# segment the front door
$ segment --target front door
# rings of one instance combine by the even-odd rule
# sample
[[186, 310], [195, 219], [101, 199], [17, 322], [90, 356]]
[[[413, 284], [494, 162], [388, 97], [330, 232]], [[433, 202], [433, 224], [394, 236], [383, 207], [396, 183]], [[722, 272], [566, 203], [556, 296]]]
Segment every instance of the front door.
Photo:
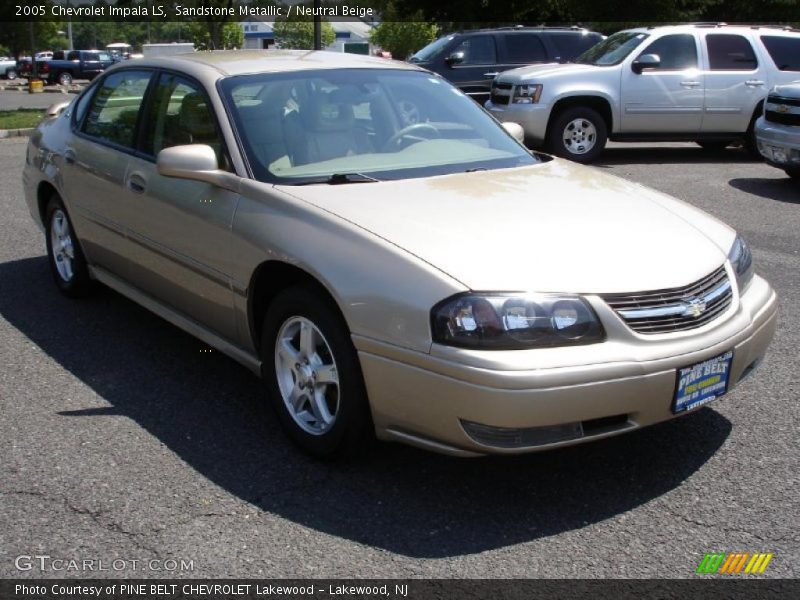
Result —
[[627, 133], [653, 132], [676, 133], [691, 133], [700, 131], [703, 111], [704, 77], [698, 63], [698, 51], [696, 37], [691, 34], [670, 34], [657, 39], [636, 54], [634, 59], [646, 54], [657, 54], [661, 60], [659, 67], [645, 69], [640, 73], [636, 73], [631, 66], [623, 67], [621, 83], [622, 99], [622, 132]]
[[444, 74], [446, 78], [479, 103], [485, 102], [489, 96], [492, 81], [497, 73], [498, 65], [497, 51], [495, 38], [492, 34], [469, 35], [453, 48], [450, 54], [462, 53], [463, 57], [459, 63], [454, 63]]

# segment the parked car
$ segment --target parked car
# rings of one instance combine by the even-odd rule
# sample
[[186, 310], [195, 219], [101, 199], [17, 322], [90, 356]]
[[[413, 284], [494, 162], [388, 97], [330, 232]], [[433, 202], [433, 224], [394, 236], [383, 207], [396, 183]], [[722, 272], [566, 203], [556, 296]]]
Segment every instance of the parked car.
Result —
[[[413, 65], [345, 53], [247, 50], [125, 61], [107, 70], [57, 117], [46, 119], [30, 137], [23, 177], [26, 202], [33, 218], [43, 229], [54, 282], [68, 297], [89, 293], [93, 280], [104, 283], [262, 375], [266, 394], [288, 435], [306, 451], [319, 456], [354, 451], [369, 434], [459, 456], [530, 451], [603, 438], [686, 414], [730, 391], [759, 364], [775, 331], [777, 302], [769, 283], [754, 273], [751, 251], [737, 232], [715, 218], [673, 198], [602, 172], [524, 149], [519, 125], [501, 125], [451, 84]], [[393, 98], [411, 96], [436, 110], [430, 121], [405, 126]]]
[[777, 86], [770, 92], [765, 103], [763, 116], [756, 122], [755, 130], [759, 151], [769, 164], [782, 169], [793, 178], [800, 179], [800, 80], [790, 84]]
[[440, 74], [481, 104], [488, 100], [493, 79], [498, 73], [524, 65], [570, 61], [603, 39], [601, 34], [577, 27], [507, 27], [456, 32], [439, 38], [410, 57], [408, 61]]
[[[91, 80], [115, 62], [110, 53], [106, 51], [88, 50], [75, 50], [71, 51], [56, 51], [51, 59], [45, 60], [37, 60], [36, 64], [39, 75], [49, 83], [57, 83], [63, 85], [69, 85], [76, 79], [86, 79]], [[32, 65], [29, 60], [21, 64], [21, 73], [28, 78], [32, 73]]]
[[5, 78], [9, 80], [13, 80], [17, 78], [18, 74], [17, 62], [12, 58], [3, 57], [5, 58], [0, 59], [0, 75]]
[[516, 122], [523, 126], [528, 143], [535, 146], [544, 145], [550, 152], [580, 162], [591, 162], [601, 153], [608, 139], [619, 141], [696, 141], [705, 148], [719, 149], [740, 138], [755, 150], [753, 127], [762, 110], [764, 97], [772, 86], [796, 79], [800, 66], [800, 30], [767, 26], [683, 25], [625, 30], [615, 34], [581, 55], [574, 64], [523, 68], [505, 72], [494, 79], [491, 100], [485, 105], [498, 119]]

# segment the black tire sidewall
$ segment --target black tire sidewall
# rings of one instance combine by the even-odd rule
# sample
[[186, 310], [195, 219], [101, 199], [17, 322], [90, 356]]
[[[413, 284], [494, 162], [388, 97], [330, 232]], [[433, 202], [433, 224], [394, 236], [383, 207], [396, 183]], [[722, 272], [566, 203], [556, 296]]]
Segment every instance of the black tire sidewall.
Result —
[[[277, 295], [267, 310], [264, 322], [261, 346], [262, 374], [270, 402], [288, 436], [304, 451], [318, 458], [326, 458], [352, 455], [368, 438], [371, 423], [366, 395], [360, 365], [347, 328], [339, 314], [319, 292], [315, 293], [314, 287], [298, 286], [284, 290]], [[284, 402], [279, 389], [275, 370], [274, 349], [278, 332], [287, 319], [296, 316], [305, 317], [314, 323], [324, 336], [333, 355], [339, 379], [339, 411], [332, 429], [321, 435], [313, 435], [303, 430], [294, 420]]]
[[[555, 155], [583, 164], [592, 162], [601, 154], [605, 147], [608, 134], [605, 121], [599, 113], [592, 108], [584, 107], [575, 107], [566, 109], [557, 114], [550, 128], [548, 136], [548, 150]], [[594, 125], [597, 137], [594, 147], [588, 152], [583, 154], [574, 154], [568, 151], [562, 140], [562, 133], [569, 122], [579, 118], [586, 119]]]
[[[46, 210], [45, 225], [45, 233], [48, 262], [54, 281], [61, 292], [70, 297], [82, 297], [91, 291], [91, 281], [88, 271], [88, 267], [73, 225], [68, 213], [60, 199], [54, 196], [49, 202]], [[55, 265], [55, 259], [52, 246], [51, 235], [52, 219], [56, 210], [61, 210], [67, 219], [72, 239], [74, 252], [73, 267], [73, 278], [69, 281], [65, 281], [60, 275]]]

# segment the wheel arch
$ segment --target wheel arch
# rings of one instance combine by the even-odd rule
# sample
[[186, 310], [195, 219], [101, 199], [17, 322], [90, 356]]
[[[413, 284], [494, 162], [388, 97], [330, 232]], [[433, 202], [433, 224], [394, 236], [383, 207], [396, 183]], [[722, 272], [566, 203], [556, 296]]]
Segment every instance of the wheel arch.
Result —
[[311, 287], [323, 298], [328, 301], [346, 326], [347, 321], [338, 301], [328, 287], [320, 279], [301, 267], [278, 260], [268, 260], [259, 264], [253, 271], [247, 290], [247, 317], [249, 332], [254, 348], [260, 351], [261, 341], [261, 333], [268, 306], [279, 293], [290, 287], [298, 285], [305, 285]]
[[54, 185], [48, 181], [45, 180], [40, 182], [37, 187], [37, 204], [40, 220], [43, 226], [47, 227], [46, 216], [47, 206], [54, 195], [60, 197], [63, 203], [63, 199]]
[[611, 103], [608, 98], [602, 95], [585, 94], [562, 97], [555, 102], [550, 112], [545, 139], [549, 139], [552, 127], [559, 114], [566, 109], [578, 107], [587, 107], [596, 110], [604, 119], [609, 137], [613, 131], [614, 119]]

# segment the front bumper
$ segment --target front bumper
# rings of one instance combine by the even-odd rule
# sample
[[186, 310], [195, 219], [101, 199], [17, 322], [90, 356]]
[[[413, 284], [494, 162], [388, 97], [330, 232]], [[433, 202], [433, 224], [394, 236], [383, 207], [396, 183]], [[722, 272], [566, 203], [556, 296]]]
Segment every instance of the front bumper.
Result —
[[[729, 392], [760, 363], [775, 332], [777, 317], [777, 297], [766, 281], [756, 276], [728, 314], [702, 328], [703, 332], [675, 340], [649, 340], [631, 332], [627, 340], [614, 336], [604, 343], [581, 347], [511, 352], [538, 360], [542, 367], [533, 369], [510, 363], [507, 368], [479, 366], [478, 354], [489, 355], [494, 362], [498, 353], [466, 351], [445, 347], [438, 357], [436, 345], [430, 355], [410, 352], [355, 336], [378, 438], [401, 441], [431, 450], [458, 456], [536, 451], [597, 439], [674, 418], [671, 408], [676, 382], [676, 370], [702, 361], [732, 349], [734, 354], [729, 383]], [[542, 432], [536, 444], [508, 444], [507, 430]], [[608, 319], [618, 318], [609, 309], [600, 315], [608, 329]], [[625, 326], [620, 320], [610, 330]], [[516, 440], [532, 439], [521, 433]]]
[[755, 132], [757, 144], [759, 151], [769, 164], [782, 169], [792, 168], [800, 169], [800, 127], [773, 123], [765, 120], [762, 115], [755, 124]]
[[499, 122], [514, 122], [519, 124], [525, 132], [526, 142], [540, 145], [545, 141], [551, 109], [551, 105], [542, 103], [532, 104], [513, 104], [503, 105], [493, 104], [490, 99], [484, 106]]

